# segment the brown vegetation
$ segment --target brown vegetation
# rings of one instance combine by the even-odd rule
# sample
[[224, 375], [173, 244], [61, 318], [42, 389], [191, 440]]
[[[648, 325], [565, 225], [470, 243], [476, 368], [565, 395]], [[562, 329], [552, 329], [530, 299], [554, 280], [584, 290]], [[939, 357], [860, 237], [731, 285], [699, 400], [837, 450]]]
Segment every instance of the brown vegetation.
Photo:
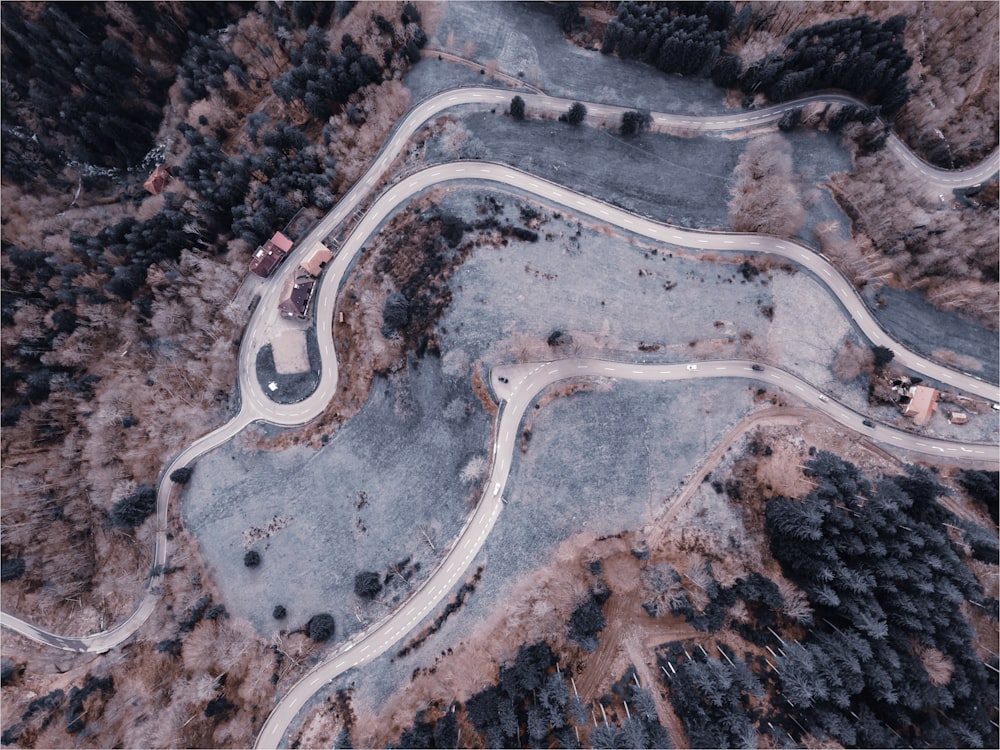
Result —
[[[84, 629], [112, 624], [130, 611], [148, 570], [152, 539], [152, 523], [127, 533], [110, 525], [106, 515], [115, 501], [132, 491], [138, 483], [154, 481], [162, 465], [177, 448], [223, 420], [235, 373], [236, 351], [233, 340], [245, 313], [229, 304], [239, 277], [233, 267], [185, 253], [176, 267], [177, 278], [168, 282], [160, 269], [152, 268], [148, 278], [153, 298], [150, 330], [142, 330], [133, 318], [119, 318], [109, 305], [79, 306], [80, 323], [45, 360], [53, 365], [86, 363], [88, 373], [100, 379], [91, 394], [77, 390], [69, 380], [58, 380], [49, 401], [23, 415], [18, 429], [3, 431], [3, 450], [7, 461], [2, 481], [4, 501], [3, 542], [9, 553], [29, 560], [26, 577], [3, 585], [9, 606], [23, 616], [48, 621], [79, 621], [82, 607]], [[55, 429], [63, 438], [51, 443], [39, 436]]]
[[[240, 330], [248, 318], [247, 295], [237, 294], [246, 275], [248, 245], [243, 240], [201, 236], [195, 223], [184, 229], [191, 242], [176, 261], [158, 261], [139, 281], [148, 306], [140, 310], [117, 298], [97, 303], [80, 294], [68, 309], [77, 319], [40, 358], [53, 372], [48, 397], [21, 411], [16, 427], [2, 431], [3, 557], [23, 557], [28, 565], [21, 578], [3, 584], [4, 608], [44, 627], [74, 635], [108, 628], [132, 611], [150, 568], [154, 520], [132, 530], [113, 527], [107, 516], [113, 504], [142, 484], [153, 484], [169, 456], [231, 416]], [[101, 657], [71, 655], [37, 647], [4, 630], [4, 653], [29, 668], [20, 682], [3, 693], [5, 729], [11, 729], [34, 697], [106, 676], [115, 677], [113, 693], [93, 692], [86, 702], [88, 733], [73, 736], [47, 709], [24, 721], [18, 746], [248, 746], [272, 704], [276, 683], [293, 678], [316, 647], [300, 634], [281, 639], [275, 651], [224, 613], [186, 629], [177, 626], [193, 603], [211, 589], [196, 543], [180, 527], [175, 500], [164, 599], [140, 631], [140, 640]], [[89, 236], [130, 216], [145, 222], [162, 211], [166, 196], [148, 196], [139, 187], [145, 175], [123, 176], [113, 185], [71, 175], [57, 186], [3, 184], [4, 294], [13, 310], [13, 325], [3, 325], [4, 380], [33, 342], [61, 324], [33, 303], [33, 279], [7, 256], [8, 243], [39, 250], [56, 271], [55, 282], [39, 291], [51, 301], [62, 268], [79, 260], [70, 234]], [[181, 95], [181, 82], [171, 87], [158, 141], [166, 145], [168, 166], [182, 163], [191, 147], [175, 131], [183, 121], [219, 140], [226, 153], [248, 144], [244, 123], [249, 112], [265, 112], [272, 121], [300, 119], [297, 101], [285, 106], [266, 86], [292, 66], [275, 34], [305, 33], [280, 29], [253, 10], [218, 37], [264, 85], [243, 87], [226, 71], [224, 87], [189, 105]], [[327, 150], [338, 157], [335, 193], [342, 193], [371, 160], [391, 126], [408, 105], [408, 93], [397, 80], [360, 90], [351, 101], [366, 119], [363, 126], [340, 117], [337, 140]], [[370, 3], [333, 25], [331, 40], [350, 32], [366, 52], [381, 59], [384, 43], [373, 30], [376, 11], [398, 23], [401, 3]], [[188, 211], [196, 212], [197, 196], [178, 178], [166, 187]], [[84, 268], [72, 285], [101, 291], [108, 274]], [[124, 5], [112, 3], [107, 12], [126, 21], [132, 17]], [[47, 656], [58, 653], [58, 669], [72, 677], [55, 677]], [[66, 706], [53, 698], [56, 714]], [[407, 64], [394, 57], [395, 70]]]
[[843, 345], [838, 352], [833, 365], [833, 373], [841, 382], [848, 383], [859, 377], [863, 372], [870, 375], [873, 371], [874, 359], [870, 348], [855, 345], [849, 340], [845, 340]]
[[[221, 611], [211, 614], [217, 594], [202, 573], [196, 541], [182, 531], [174, 537], [172, 561], [176, 569], [164, 578], [164, 597], [171, 605], [157, 607], [143, 628], [139, 640], [103, 655], [73, 655], [40, 646], [4, 632], [4, 654], [27, 669], [15, 687], [3, 689], [4, 729], [13, 732], [20, 747], [249, 747], [259, 726], [271, 708], [277, 686], [291, 684], [304, 670], [291, 646], [275, 641], [278, 651], [255, 635], [248, 623], [230, 619]], [[81, 688], [92, 678], [113, 681], [108, 690], [96, 691], [86, 700], [83, 718], [87, 731], [79, 734], [67, 732], [67, 700], [72, 687]], [[49, 697], [45, 707], [25, 719], [28, 704], [40, 695]], [[312, 650], [302, 637], [300, 647]], [[55, 658], [55, 667], [46, 663]]]
[[[856, 157], [853, 173], [833, 175], [831, 179], [834, 196], [853, 224], [852, 232], [861, 239], [851, 242], [839, 240], [832, 227], [821, 225], [815, 230], [824, 248], [844, 271], [858, 282], [884, 282], [907, 289], [920, 289], [931, 303], [943, 309], [957, 311], [983, 325], [996, 328], [999, 309], [997, 299], [997, 275], [1000, 264], [1000, 246], [998, 242], [998, 213], [995, 206], [970, 204], [964, 207], [952, 203], [952, 195], [931, 194], [888, 154], [878, 154]], [[871, 246], [879, 250], [876, 256], [865, 251]]]
[[746, 63], [783, 50], [785, 37], [793, 31], [833, 20], [867, 15], [880, 23], [896, 15], [905, 15], [907, 22], [904, 37], [905, 48], [914, 61], [908, 75], [912, 96], [895, 118], [894, 128], [903, 140], [922, 157], [937, 165], [952, 168], [975, 163], [996, 148], [998, 137], [998, 35], [998, 5], [988, 2], [947, 3], [914, 1], [883, 3], [830, 0], [824, 2], [736, 2], [737, 10], [748, 3], [754, 11], [754, 30], [745, 41], [737, 40], [730, 51], [739, 54]]
[[729, 206], [730, 227], [735, 231], [764, 233], [780, 236], [791, 236], [800, 228], [804, 217], [804, 210], [793, 173], [791, 148], [786, 139], [776, 133], [756, 138], [749, 142], [734, 171], [736, 181], [731, 190], [731, 200]]

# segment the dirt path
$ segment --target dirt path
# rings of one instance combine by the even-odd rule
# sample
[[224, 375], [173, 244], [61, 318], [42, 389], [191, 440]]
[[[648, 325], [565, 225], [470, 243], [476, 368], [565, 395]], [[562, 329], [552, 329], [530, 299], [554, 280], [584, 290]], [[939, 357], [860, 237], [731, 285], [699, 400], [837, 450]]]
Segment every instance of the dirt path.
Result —
[[605, 605], [604, 610], [607, 623], [605, 629], [599, 634], [599, 647], [588, 658], [584, 668], [576, 682], [580, 696], [587, 705], [595, 704], [606, 691], [608, 685], [612, 684], [621, 674], [625, 667], [624, 658], [626, 654], [623, 645], [633, 626], [634, 612], [641, 607], [640, 594], [636, 591], [620, 594], [615, 591]]
[[675, 745], [680, 747], [684, 745], [684, 735], [682, 725], [666, 697], [656, 666], [650, 667], [648, 663], [655, 647], [663, 643], [690, 637], [695, 631], [691, 627], [678, 621], [674, 624], [665, 624], [657, 629], [655, 636], [647, 627], [641, 638], [637, 633], [630, 634], [624, 645], [629, 660], [635, 667], [641, 686], [649, 689], [653, 697], [660, 722], [668, 731]]
[[[698, 489], [705, 477], [713, 471], [731, 447], [749, 431], [758, 427], [789, 426], [800, 426], [805, 422], [820, 423], [844, 432], [843, 426], [819, 411], [806, 407], [775, 406], [752, 413], [735, 425], [706, 456], [699, 469], [687, 478], [684, 490], [659, 511], [651, 527], [648, 539], [651, 548], [655, 549], [663, 541], [670, 523]], [[897, 464], [902, 463], [894, 455], [868, 439], [859, 436], [859, 441], [869, 450]]]

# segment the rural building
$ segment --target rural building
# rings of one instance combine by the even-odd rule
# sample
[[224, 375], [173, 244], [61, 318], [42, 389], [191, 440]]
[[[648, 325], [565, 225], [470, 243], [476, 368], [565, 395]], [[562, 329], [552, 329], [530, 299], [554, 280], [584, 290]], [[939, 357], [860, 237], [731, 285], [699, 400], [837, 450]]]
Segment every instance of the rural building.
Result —
[[282, 314], [291, 317], [305, 318], [307, 308], [315, 286], [316, 279], [300, 266], [296, 268], [294, 277], [286, 288], [278, 307]]
[[910, 401], [905, 405], [904, 416], [912, 416], [915, 425], [924, 426], [929, 422], [931, 414], [936, 407], [938, 394], [937, 390], [926, 386], [919, 385], [910, 389], [909, 394]]
[[949, 421], [953, 424], [960, 425], [968, 423], [968, 414], [958, 411], [952, 411], [949, 415]]
[[166, 168], [160, 165], [153, 172], [144, 183], [144, 188], [153, 195], [159, 195], [163, 192], [170, 180], [171, 175]]
[[293, 243], [290, 239], [280, 232], [276, 232], [273, 237], [257, 248], [253, 255], [250, 265], [250, 270], [259, 276], [266, 278], [284, 259], [292, 247]]
[[323, 243], [317, 243], [313, 251], [302, 261], [301, 265], [311, 276], [318, 277], [326, 263], [333, 257], [333, 252], [328, 249]]

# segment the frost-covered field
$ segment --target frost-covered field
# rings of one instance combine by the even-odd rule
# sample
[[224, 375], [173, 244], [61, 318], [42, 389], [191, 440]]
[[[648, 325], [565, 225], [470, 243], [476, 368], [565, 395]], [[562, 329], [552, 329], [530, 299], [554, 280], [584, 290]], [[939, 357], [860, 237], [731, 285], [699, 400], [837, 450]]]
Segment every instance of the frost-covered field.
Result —
[[[268, 454], [245, 449], [239, 439], [199, 460], [182, 505], [185, 526], [197, 534], [229, 611], [251, 621], [265, 635], [281, 627], [294, 630], [320, 611], [334, 614], [340, 639], [361, 627], [352, 607], [360, 601], [353, 594], [354, 574], [365, 569], [385, 573], [389, 566], [410, 557], [422, 566], [414, 581], [427, 576], [438, 554], [464, 521], [472, 485], [461, 478], [462, 468], [488, 445], [489, 421], [466, 381], [444, 375], [436, 359], [428, 359], [404, 378], [376, 379], [368, 403], [319, 451], [298, 447]], [[262, 556], [262, 564], [253, 570], [243, 566], [244, 532], [252, 527], [266, 528], [276, 516], [290, 521], [267, 538], [252, 545]], [[287, 607], [288, 619], [280, 623], [271, 618], [272, 608], [279, 603]], [[432, 552], [420, 529], [428, 531], [438, 551]], [[407, 590], [397, 579], [390, 596]], [[375, 605], [367, 613], [376, 615], [383, 611]]]

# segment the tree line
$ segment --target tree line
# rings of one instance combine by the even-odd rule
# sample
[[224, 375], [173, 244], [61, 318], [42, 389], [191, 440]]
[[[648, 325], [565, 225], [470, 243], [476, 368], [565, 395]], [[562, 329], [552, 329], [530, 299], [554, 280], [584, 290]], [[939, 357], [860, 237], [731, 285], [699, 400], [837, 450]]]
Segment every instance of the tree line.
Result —
[[[855, 465], [822, 450], [807, 462], [804, 472], [816, 486], [802, 499], [775, 497], [766, 502], [765, 519], [771, 550], [786, 576], [803, 590], [812, 609], [793, 621], [775, 615], [784, 604], [777, 586], [759, 573], [744, 577], [727, 589], [700, 575], [708, 602], [699, 613], [685, 596], [674, 596], [674, 611], [691, 619], [710, 617], [718, 602], [731, 607], [735, 592], [749, 604], [750, 616], [729, 625], [765, 651], [741, 656], [719, 641], [709, 648], [689, 642], [667, 643], [658, 650], [661, 681], [693, 747], [756, 746], [765, 734], [776, 745], [801, 745], [810, 737], [846, 746], [885, 747], [928, 745], [934, 747], [993, 747], [997, 742], [997, 657], [985, 665], [974, 646], [975, 635], [961, 608], [967, 601], [997, 619], [997, 602], [984, 595], [951, 534], [995, 563], [996, 535], [955, 517], [936, 501], [945, 491], [928, 470], [911, 467], [903, 474], [870, 481]], [[660, 571], [664, 587], [679, 581], [674, 571]]]
[[602, 54], [616, 53], [624, 59], [636, 59], [652, 65], [663, 72], [687, 75], [703, 75], [711, 71], [729, 42], [731, 31], [742, 28], [749, 18], [750, 10], [749, 5], [737, 17], [731, 2], [699, 2], [635, 3], [627, 2], [620, 5], [615, 17], [606, 25], [601, 47]]
[[44, 4], [37, 14], [27, 14], [17, 5], [6, 7], [0, 25], [3, 40], [2, 77], [4, 90], [2, 156], [4, 176], [22, 184], [38, 177], [55, 178], [66, 160], [110, 168], [125, 168], [137, 165], [152, 148], [169, 87], [175, 79], [178, 63], [193, 39], [211, 29], [226, 25], [253, 4], [220, 2], [174, 3], [163, 6], [132, 4], [116, 12], [100, 3]]
[[786, 39], [783, 49], [756, 60], [742, 60], [738, 55], [725, 53], [731, 41], [746, 34], [753, 26], [752, 6], [746, 5], [738, 14], [731, 2], [709, 2], [621, 3], [614, 18], [606, 24], [600, 52], [645, 62], [666, 73], [708, 76], [722, 88], [738, 88], [750, 96], [761, 91], [772, 101], [786, 101], [813, 91], [840, 88], [881, 107], [881, 113], [891, 119], [910, 98], [906, 75], [913, 61], [903, 46], [906, 18], [898, 15], [881, 24], [865, 16], [830, 21], [791, 33]]

